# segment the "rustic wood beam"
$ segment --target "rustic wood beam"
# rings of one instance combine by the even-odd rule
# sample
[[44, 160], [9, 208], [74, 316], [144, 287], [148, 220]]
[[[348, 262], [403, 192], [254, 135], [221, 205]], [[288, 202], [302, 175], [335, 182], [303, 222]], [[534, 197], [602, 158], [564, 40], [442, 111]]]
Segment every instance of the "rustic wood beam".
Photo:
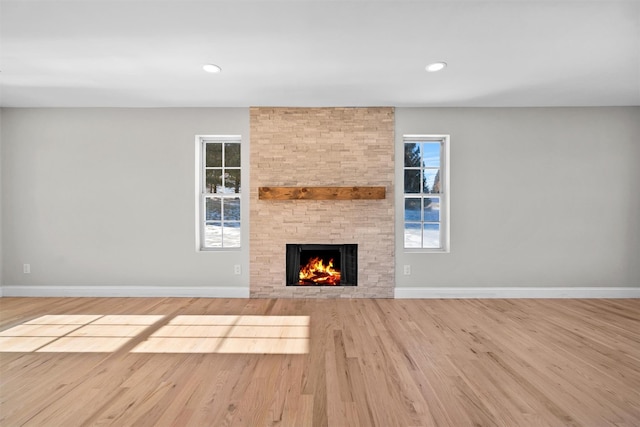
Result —
[[386, 195], [386, 187], [382, 186], [357, 186], [353, 187], [259, 187], [259, 199], [264, 200], [351, 200], [374, 199], [385, 199]]

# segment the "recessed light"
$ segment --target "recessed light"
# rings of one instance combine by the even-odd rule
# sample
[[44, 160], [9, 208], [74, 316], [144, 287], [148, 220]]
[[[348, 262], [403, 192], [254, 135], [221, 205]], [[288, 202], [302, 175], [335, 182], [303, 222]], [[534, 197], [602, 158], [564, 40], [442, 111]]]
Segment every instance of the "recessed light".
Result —
[[202, 67], [204, 71], [211, 73], [219, 73], [222, 71], [221, 67], [218, 66], [213, 64], [206, 64]]
[[441, 70], [445, 68], [448, 65], [444, 62], [434, 62], [436, 63], [432, 63], [426, 66], [426, 71], [429, 72], [436, 72]]

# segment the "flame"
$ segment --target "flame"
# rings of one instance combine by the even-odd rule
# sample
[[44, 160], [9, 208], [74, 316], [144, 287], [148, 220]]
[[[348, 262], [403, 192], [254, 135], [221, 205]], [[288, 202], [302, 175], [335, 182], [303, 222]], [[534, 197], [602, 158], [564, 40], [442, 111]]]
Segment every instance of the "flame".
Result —
[[333, 263], [333, 259], [330, 259], [326, 267], [322, 258], [318, 257], [312, 257], [305, 266], [300, 267], [299, 280], [299, 285], [306, 285], [314, 284], [319, 285], [340, 285], [340, 271], [334, 269]]

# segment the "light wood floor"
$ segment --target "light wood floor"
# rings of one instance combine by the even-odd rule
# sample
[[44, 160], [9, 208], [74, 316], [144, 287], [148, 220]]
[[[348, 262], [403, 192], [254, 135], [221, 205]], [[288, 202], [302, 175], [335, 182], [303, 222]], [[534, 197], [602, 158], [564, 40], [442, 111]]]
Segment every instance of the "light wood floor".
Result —
[[0, 426], [76, 426], [83, 425], [152, 426], [510, 426], [640, 426], [640, 300], [339, 300], [120, 298], [0, 298]]

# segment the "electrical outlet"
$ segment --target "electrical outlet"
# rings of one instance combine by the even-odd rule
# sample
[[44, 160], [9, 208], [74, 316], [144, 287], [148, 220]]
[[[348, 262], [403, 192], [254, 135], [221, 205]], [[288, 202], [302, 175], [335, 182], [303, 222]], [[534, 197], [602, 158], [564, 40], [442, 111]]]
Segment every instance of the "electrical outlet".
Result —
[[30, 264], [23, 264], [23, 273], [25, 274], [29, 274], [31, 273], [30, 268]]
[[411, 266], [409, 265], [404, 265], [404, 275], [411, 275]]
[[241, 265], [237, 264], [235, 265], [234, 266], [234, 274], [236, 275], [240, 275], [241, 273]]

